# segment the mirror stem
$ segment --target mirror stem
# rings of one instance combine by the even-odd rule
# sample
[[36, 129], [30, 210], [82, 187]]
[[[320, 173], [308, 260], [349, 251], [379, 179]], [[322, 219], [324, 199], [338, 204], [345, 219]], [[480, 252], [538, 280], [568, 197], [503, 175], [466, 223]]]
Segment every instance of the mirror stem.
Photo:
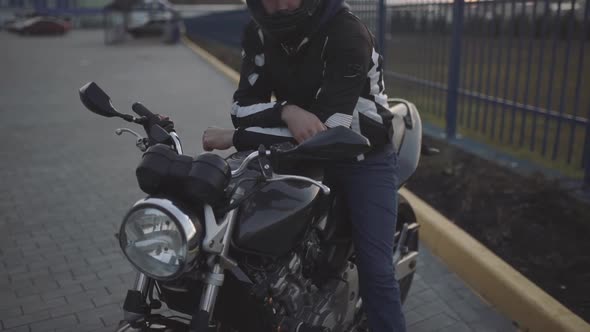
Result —
[[134, 116], [127, 114], [121, 114], [121, 118], [128, 122], [136, 122], [136, 118]]

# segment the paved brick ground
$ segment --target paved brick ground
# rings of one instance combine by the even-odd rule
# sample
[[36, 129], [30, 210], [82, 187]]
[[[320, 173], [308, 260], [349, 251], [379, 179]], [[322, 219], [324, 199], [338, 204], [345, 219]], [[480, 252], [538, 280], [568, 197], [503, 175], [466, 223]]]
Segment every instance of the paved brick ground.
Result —
[[[141, 101], [155, 111], [173, 116], [188, 154], [200, 152], [200, 133], [209, 125], [227, 125], [233, 83], [219, 74], [183, 46], [168, 46], [151, 42], [136, 42], [110, 47], [103, 46], [101, 33], [97, 31], [77, 31], [63, 38], [22, 38], [0, 31], [0, 113], [2, 117], [0, 124], [0, 261], [0, 331], [110, 331], [121, 317], [120, 306], [126, 290], [134, 279], [134, 273], [120, 253], [114, 235], [124, 213], [130, 205], [142, 196], [136, 185], [133, 171], [140, 156], [131, 137], [116, 137], [113, 132], [123, 122], [113, 119], [104, 119], [84, 110], [78, 99], [77, 89], [92, 79], [107, 90], [120, 111], [127, 111], [133, 101]], [[484, 303], [425, 250], [416, 280], [405, 308], [410, 331], [513, 331], [509, 321]]]

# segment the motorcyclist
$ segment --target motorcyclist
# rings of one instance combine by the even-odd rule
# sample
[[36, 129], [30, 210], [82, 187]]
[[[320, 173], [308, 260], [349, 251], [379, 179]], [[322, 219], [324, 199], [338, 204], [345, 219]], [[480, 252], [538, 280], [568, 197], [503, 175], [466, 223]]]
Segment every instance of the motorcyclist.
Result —
[[239, 86], [234, 95], [231, 116], [235, 129], [208, 128], [203, 135], [203, 147], [206, 151], [235, 147], [238, 151], [256, 149], [259, 144], [269, 145], [286, 141], [300, 143], [320, 132], [338, 126], [349, 127], [368, 138], [373, 147], [372, 151], [353, 160], [334, 163], [325, 170], [325, 181], [346, 199], [353, 228], [353, 235], [359, 273], [361, 294], [371, 332], [405, 332], [405, 319], [401, 309], [399, 285], [395, 278], [393, 259], [393, 244], [397, 214], [397, 158], [391, 143], [391, 115], [384, 90], [382, 59], [375, 49], [375, 38], [361, 21], [353, 15], [342, 0], [248, 0], [247, 5], [253, 20], [244, 29], [242, 41], [242, 62]]

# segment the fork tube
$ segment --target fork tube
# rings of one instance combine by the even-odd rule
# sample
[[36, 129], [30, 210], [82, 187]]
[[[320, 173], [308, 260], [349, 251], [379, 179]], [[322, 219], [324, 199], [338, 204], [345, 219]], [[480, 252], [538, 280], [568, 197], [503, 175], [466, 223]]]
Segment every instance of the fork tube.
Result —
[[[214, 309], [215, 302], [220, 288], [223, 284], [224, 278], [224, 268], [218, 261], [213, 267], [212, 271], [208, 274], [205, 280], [205, 285], [203, 295], [201, 296], [200, 309], [207, 312], [211, 316]], [[225, 218], [229, 220], [223, 240], [223, 244], [224, 246], [220, 255], [221, 258], [226, 258], [229, 251], [230, 242], [237, 214], [237, 209], [233, 209], [227, 213]]]
[[[206, 311], [210, 317], [213, 311], [216, 299], [221, 285], [217, 285], [208, 281], [208, 283], [205, 287], [204, 292], [201, 298], [200, 306], [201, 310]], [[223, 275], [223, 270], [218, 262], [216, 263], [211, 274], [210, 275], [214, 276]], [[222, 278], [221, 283], [224, 282]]]
[[138, 271], [135, 282], [134, 289], [141, 292], [144, 297], [147, 296], [148, 277], [144, 274]]
[[[130, 295], [134, 300], [131, 303], [131, 307], [126, 307], [126, 305], [123, 306], [124, 317], [124, 321], [131, 324], [145, 319], [146, 315], [143, 308], [147, 305], [146, 300], [149, 290], [149, 278], [145, 274], [138, 272], [136, 278], [134, 286], [133, 291], [129, 290], [125, 304]], [[136, 299], [133, 293], [138, 291], [141, 295], [141, 299]], [[120, 331], [124, 331], [124, 329], [120, 329]], [[137, 302], [138, 300], [143, 302]]]

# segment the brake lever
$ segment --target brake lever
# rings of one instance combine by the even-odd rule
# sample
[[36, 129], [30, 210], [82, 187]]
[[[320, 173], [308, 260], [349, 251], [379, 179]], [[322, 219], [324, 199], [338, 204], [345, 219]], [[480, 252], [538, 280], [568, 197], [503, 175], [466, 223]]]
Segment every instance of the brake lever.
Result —
[[120, 136], [124, 133], [129, 133], [133, 135], [137, 138], [136, 143], [136, 147], [137, 147], [141, 150], [139, 151], [145, 152], [147, 149], [148, 144], [148, 139], [141, 136], [141, 135], [134, 131], [130, 129], [126, 128], [119, 128], [115, 130], [116, 135]]
[[144, 138], [141, 135], [134, 131], [130, 129], [126, 128], [119, 128], [115, 130], [116, 135], [122, 135], [124, 132], [129, 133], [135, 136], [136, 138], [140, 139]]
[[325, 195], [329, 195], [331, 191], [331, 189], [327, 186], [318, 181], [306, 177], [294, 175], [288, 175], [274, 174], [274, 175], [271, 179], [267, 179], [266, 182], [275, 182], [289, 180], [296, 180], [312, 184], [320, 188]]

